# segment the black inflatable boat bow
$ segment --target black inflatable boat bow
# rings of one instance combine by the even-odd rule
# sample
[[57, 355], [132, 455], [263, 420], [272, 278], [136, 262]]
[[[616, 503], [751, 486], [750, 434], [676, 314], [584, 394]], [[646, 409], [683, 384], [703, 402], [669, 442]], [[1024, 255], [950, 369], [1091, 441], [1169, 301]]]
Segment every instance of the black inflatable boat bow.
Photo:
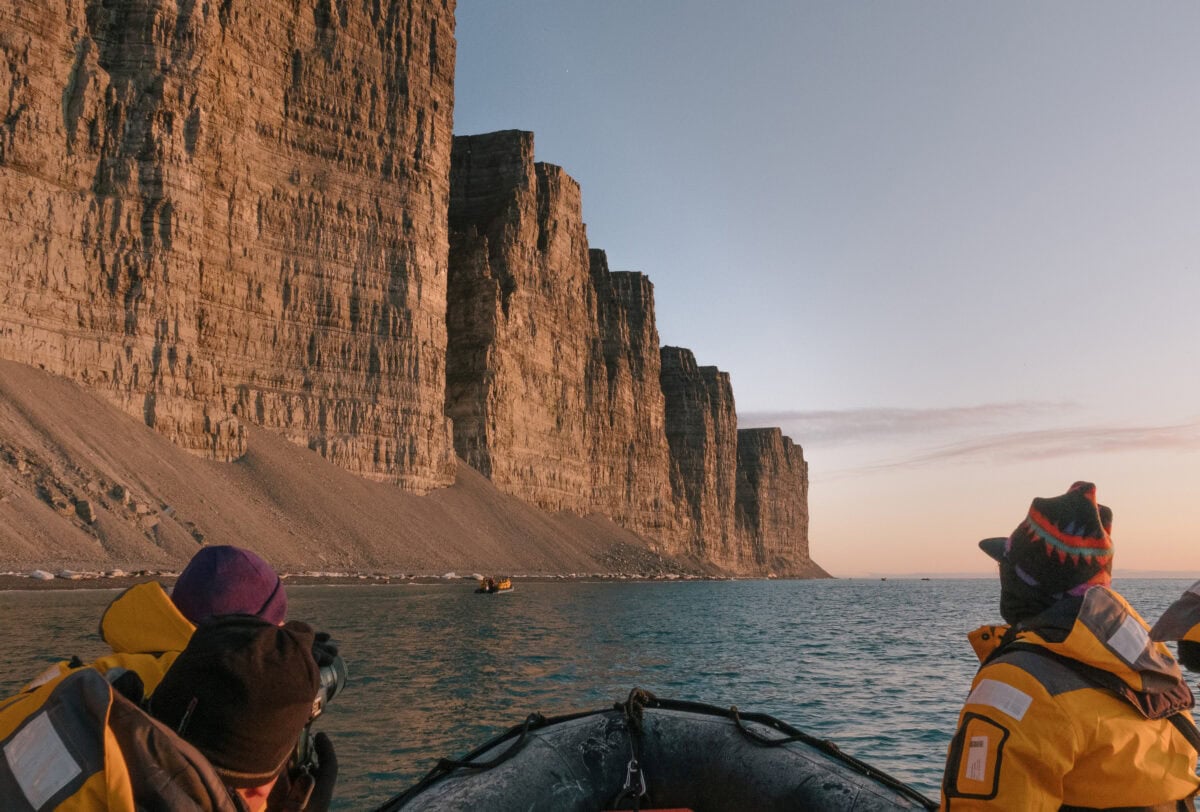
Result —
[[[615, 702], [611, 710], [587, 711], [549, 718], [537, 713], [530, 714], [524, 721], [475, 749], [459, 760], [442, 758], [420, 781], [378, 807], [377, 812], [389, 812], [400, 809], [441, 779], [457, 770], [488, 770], [516, 756], [533, 738], [530, 734], [542, 728], [573, 720], [617, 711], [622, 714], [630, 754], [623, 788], [604, 809], [617, 809], [619, 804], [633, 804], [626, 809], [638, 810], [651, 800], [645, 770], [654, 766], [645, 764], [643, 758], [644, 713], [646, 709], [680, 711], [729, 719], [744, 737], [760, 746], [774, 748], [798, 741], [829, 756], [839, 764], [893, 791], [918, 807], [933, 810], [938, 808], [937, 804], [896, 779], [845, 753], [833, 742], [809, 735], [767, 714], [740, 712], [736, 706], [725, 708], [684, 700], [660, 699], [650, 692], [635, 687], [623, 702]], [[486, 761], [475, 761], [476, 757], [491, 750], [507, 741], [512, 742], [502, 753]], [[747, 723], [764, 726], [782, 735], [774, 736], [752, 728]]]

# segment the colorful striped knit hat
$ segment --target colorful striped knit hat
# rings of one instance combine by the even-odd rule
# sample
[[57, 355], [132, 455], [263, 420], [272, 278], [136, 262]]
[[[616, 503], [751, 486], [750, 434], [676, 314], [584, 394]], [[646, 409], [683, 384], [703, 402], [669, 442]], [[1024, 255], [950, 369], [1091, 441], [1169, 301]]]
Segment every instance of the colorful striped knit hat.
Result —
[[1093, 585], [1110, 585], [1114, 545], [1111, 538], [1112, 511], [1096, 502], [1096, 486], [1089, 482], [1076, 482], [1062, 496], [1034, 499], [1026, 517], [1008, 538], [986, 539], [980, 542], [980, 548], [997, 561], [1006, 560], [1014, 566], [1018, 576], [1027, 583], [1051, 594], [1081, 591]]

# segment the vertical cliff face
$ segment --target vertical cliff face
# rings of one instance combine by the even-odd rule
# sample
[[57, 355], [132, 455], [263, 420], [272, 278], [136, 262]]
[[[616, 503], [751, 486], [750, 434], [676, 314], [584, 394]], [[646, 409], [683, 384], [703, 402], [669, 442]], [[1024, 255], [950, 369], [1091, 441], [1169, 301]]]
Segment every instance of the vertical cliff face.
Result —
[[729, 375], [698, 363], [689, 349], [659, 346], [652, 285], [643, 274], [610, 271], [605, 252], [588, 248], [577, 185], [558, 168], [534, 162], [532, 133], [509, 131], [454, 139], [451, 174], [446, 413], [453, 419], [456, 453], [504, 490], [544, 508], [601, 513], [656, 543], [662, 550], [738, 572], [798, 572], [807, 566], [807, 478], [801, 451], [777, 431], [740, 442]]
[[596, 294], [599, 334], [588, 379], [589, 448], [593, 462], [593, 488], [595, 509], [604, 509], [620, 524], [659, 541], [674, 537], [683, 518], [677, 508], [670, 485], [670, 453], [666, 431], [665, 399], [661, 385], [661, 364], [652, 285], [642, 273], [609, 271], [605, 252], [593, 249], [590, 253], [592, 284]]
[[0, 356], [80, 380], [194, 453], [228, 461], [246, 452], [245, 420], [274, 429], [359, 475], [423, 492], [452, 482], [455, 452], [504, 490], [544, 509], [602, 513], [671, 551], [746, 573], [807, 561], [804, 463], [799, 449], [777, 434], [739, 438], [730, 378], [679, 348], [658, 348], [653, 286], [643, 274], [610, 271], [604, 252], [589, 250], [578, 185], [559, 167], [534, 162], [533, 134], [513, 131], [453, 139], [454, 0], [195, 2], [191, 0], [8, 0], [0, 5], [0, 211]]
[[453, 422], [457, 454], [506, 491], [546, 509], [586, 510], [591, 502], [591, 480], [585, 440], [586, 376], [596, 320], [578, 185], [557, 167], [534, 163], [532, 133], [511, 131], [454, 139], [452, 168], [450, 281], [447, 316], [449, 335], [446, 412]]
[[737, 436], [735, 403], [728, 375], [711, 366], [700, 367], [689, 349], [664, 346], [661, 350], [661, 384], [665, 399], [666, 432], [671, 454], [673, 490], [691, 519], [691, 532], [685, 535], [683, 551], [722, 566], [736, 566], [739, 558], [734, 512], [737, 465]]
[[738, 531], [745, 542], [740, 548], [743, 554], [742, 566], [783, 574], [800, 575], [823, 574], [808, 554], [808, 470], [802, 449], [777, 428], [737, 430], [737, 458], [736, 512]]
[[203, 61], [196, 47], [199, 22], [164, 4], [58, 4], [13, 0], [0, 7], [0, 203], [11, 220], [0, 234], [0, 354], [75, 377], [106, 392], [128, 410], [188, 448], [226, 458], [243, 450], [242, 433], [219, 401], [219, 370], [198, 352], [199, 264], [203, 249], [195, 221], [203, 221], [202, 186], [192, 164], [201, 121], [198, 87], [187, 81]]
[[274, 427], [362, 475], [422, 491], [452, 481], [453, 457], [443, 408], [448, 184], [454, 55], [453, 1], [389, 5], [320, 1], [200, 4], [150, 0], [54, 4], [17, 0], [0, 7], [0, 203], [14, 220], [0, 235], [0, 355], [83, 380], [189, 449], [227, 460], [245, 449], [236, 416]]
[[447, 412], [454, 424], [455, 449], [462, 458], [507, 491], [545, 508], [603, 512], [630, 529], [656, 536], [675, 527], [663, 398], [659, 380], [658, 338], [653, 311], [653, 287], [642, 274], [610, 272], [603, 252], [588, 250], [578, 185], [558, 167], [533, 162], [533, 134], [510, 131], [455, 139], [452, 166], [450, 285], [448, 308]]

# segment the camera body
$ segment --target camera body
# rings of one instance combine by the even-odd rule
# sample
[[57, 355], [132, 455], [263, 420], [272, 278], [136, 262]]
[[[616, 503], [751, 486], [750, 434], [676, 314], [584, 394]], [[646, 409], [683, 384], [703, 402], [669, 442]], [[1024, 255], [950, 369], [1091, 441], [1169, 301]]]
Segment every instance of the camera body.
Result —
[[344, 659], [336, 653], [328, 663], [319, 667], [320, 685], [314, 699], [309, 719], [300, 734], [294, 756], [295, 766], [303, 770], [310, 769], [316, 765], [316, 759], [311, 746], [311, 725], [324, 711], [327, 705], [345, 688], [348, 677], [348, 669]]

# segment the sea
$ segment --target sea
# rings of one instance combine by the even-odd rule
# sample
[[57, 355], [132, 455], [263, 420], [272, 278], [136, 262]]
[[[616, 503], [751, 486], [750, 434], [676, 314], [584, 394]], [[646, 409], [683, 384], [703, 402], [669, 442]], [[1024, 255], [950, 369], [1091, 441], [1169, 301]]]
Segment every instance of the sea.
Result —
[[[313, 725], [332, 736], [340, 765], [335, 810], [372, 809], [414, 783], [442, 757], [460, 756], [536, 712], [549, 716], [610, 707], [637, 687], [660, 696], [768, 714], [824, 739], [936, 800], [948, 742], [977, 664], [965, 636], [971, 628], [998, 621], [999, 586], [995, 579], [874, 579], [644, 582], [518, 581], [512, 593], [476, 595], [473, 581], [376, 585], [294, 585], [289, 588], [290, 616], [333, 634], [348, 665], [349, 680]], [[87, 660], [106, 652], [96, 630], [100, 615], [117, 591], [0, 591], [0, 618], [6, 667], [0, 677], [0, 695], [8, 696], [51, 663], [75, 655]], [[1118, 579], [1115, 585], [1150, 623], [1191, 584], [1190, 579]]]

